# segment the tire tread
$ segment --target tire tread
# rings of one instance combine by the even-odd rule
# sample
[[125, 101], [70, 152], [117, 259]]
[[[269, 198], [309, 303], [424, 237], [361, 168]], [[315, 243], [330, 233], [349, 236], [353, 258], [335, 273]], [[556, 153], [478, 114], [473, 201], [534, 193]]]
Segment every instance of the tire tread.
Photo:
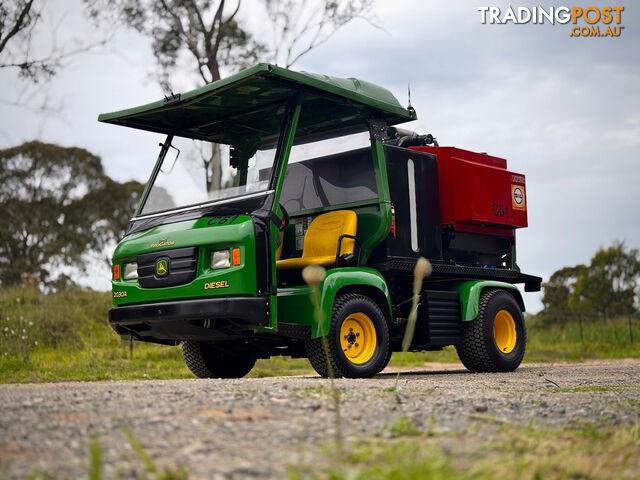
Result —
[[182, 349], [184, 361], [191, 372], [199, 378], [240, 378], [249, 373], [255, 364], [256, 359], [252, 357], [230, 356], [222, 361], [219, 357], [215, 363], [211, 357], [211, 352], [206, 352], [204, 343], [196, 341], [186, 340], [182, 342]]
[[[473, 372], [487, 372], [510, 371], [500, 367], [493, 359], [485, 340], [485, 326], [487, 310], [491, 301], [498, 295], [503, 293], [509, 294], [500, 289], [487, 289], [482, 292], [479, 301], [479, 305], [478, 316], [472, 321], [463, 322], [463, 328], [462, 332], [463, 340], [461, 344], [456, 346], [458, 357], [466, 368]], [[526, 345], [526, 329], [523, 328], [521, 341]], [[515, 363], [517, 368], [524, 355], [524, 347], [520, 356]]]
[[[367, 301], [373, 309], [377, 310], [380, 318], [387, 319], [376, 302], [365, 296], [353, 293], [338, 295], [333, 304], [329, 331], [325, 337], [328, 343], [329, 359], [327, 359], [322, 337], [315, 338], [307, 341], [306, 346], [307, 354], [310, 362], [315, 371], [321, 376], [325, 378], [329, 378], [329, 364], [331, 367], [334, 378], [347, 377], [355, 376], [342, 367], [338, 359], [342, 353], [339, 349], [340, 345], [328, 340], [335, 337], [337, 326], [336, 317], [339, 311], [351, 301], [362, 299]], [[387, 341], [384, 366], [386, 366], [390, 358], [391, 351]]]

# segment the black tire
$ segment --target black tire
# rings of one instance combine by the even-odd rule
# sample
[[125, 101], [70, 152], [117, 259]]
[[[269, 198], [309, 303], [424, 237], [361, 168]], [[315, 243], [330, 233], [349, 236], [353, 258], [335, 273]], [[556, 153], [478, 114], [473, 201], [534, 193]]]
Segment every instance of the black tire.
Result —
[[[503, 290], [493, 289], [482, 291], [479, 302], [479, 312], [477, 318], [472, 321], [463, 322], [463, 342], [456, 347], [459, 358], [466, 368], [473, 372], [507, 372], [514, 371], [520, 364], [525, 354], [526, 340], [526, 329], [520, 307], [512, 295]], [[513, 338], [508, 336], [509, 341], [501, 341], [499, 334], [494, 333], [494, 326], [496, 322], [504, 323], [504, 319], [510, 316], [513, 322], [515, 337], [515, 344]], [[497, 343], [501, 343], [505, 351], [500, 350]], [[505, 322], [509, 324], [509, 319]]]
[[[335, 377], [364, 378], [372, 377], [381, 371], [387, 364], [390, 358], [389, 335], [388, 327], [385, 316], [377, 304], [368, 297], [357, 294], [344, 294], [336, 297], [333, 305], [329, 333], [325, 338], [328, 345], [329, 359], [326, 355], [322, 337], [306, 341], [306, 351], [311, 364], [318, 374], [325, 378], [329, 376], [329, 364]], [[363, 332], [360, 343], [364, 337], [370, 340], [375, 336], [375, 343], [363, 343], [361, 348], [352, 330], [348, 335], [342, 335], [346, 342], [347, 336], [353, 337], [348, 340], [353, 347], [354, 352], [359, 348], [363, 352], [369, 348], [370, 356], [365, 353], [359, 358], [350, 359], [345, 353], [341, 344], [341, 329], [345, 321], [354, 322], [354, 319], [364, 319], [370, 329]]]
[[390, 361], [392, 354], [392, 350], [390, 347], [386, 350], [388, 350], [386, 357], [382, 364], [382, 368], [380, 368], [379, 372], [383, 371], [388, 365]]
[[256, 358], [251, 356], [238, 354], [232, 354], [214, 346], [203, 342], [193, 341], [183, 341], [182, 346], [183, 358], [190, 371], [199, 378], [241, 378], [248, 374], [256, 363]]

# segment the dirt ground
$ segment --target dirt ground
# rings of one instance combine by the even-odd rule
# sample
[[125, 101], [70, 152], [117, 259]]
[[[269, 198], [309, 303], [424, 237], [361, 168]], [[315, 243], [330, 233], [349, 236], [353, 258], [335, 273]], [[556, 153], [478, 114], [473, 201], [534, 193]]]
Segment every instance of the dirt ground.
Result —
[[[283, 478], [289, 465], [312, 461], [322, 447], [333, 440], [334, 414], [328, 380], [312, 376], [222, 380], [188, 380], [0, 385], [0, 478], [22, 478], [38, 470], [60, 478], [86, 478], [89, 467], [89, 441], [93, 436], [100, 443], [107, 477], [131, 478], [139, 474], [145, 466], [124, 433], [128, 428], [160, 468], [183, 466], [192, 478]], [[640, 403], [640, 359], [578, 363], [525, 364], [512, 374], [472, 374], [455, 364], [436, 364], [402, 371], [397, 392], [392, 391], [397, 377], [390, 369], [372, 379], [335, 381], [342, 394], [342, 426], [346, 442], [382, 435], [402, 415], [420, 430], [437, 428], [439, 432], [466, 432], [469, 442], [482, 442], [483, 429], [473, 428], [479, 419], [527, 425], [533, 420], [539, 426], [560, 427], [571, 422], [594, 422], [595, 426], [631, 425], [638, 420], [637, 409], [623, 407]], [[454, 453], [469, 446], [453, 443], [446, 448]]]

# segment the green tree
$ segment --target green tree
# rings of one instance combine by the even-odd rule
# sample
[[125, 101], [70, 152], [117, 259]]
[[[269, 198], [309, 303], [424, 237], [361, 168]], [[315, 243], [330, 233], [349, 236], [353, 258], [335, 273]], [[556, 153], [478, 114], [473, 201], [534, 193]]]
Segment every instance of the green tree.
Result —
[[18, 284], [24, 275], [38, 276], [45, 283], [56, 281], [52, 272], [58, 267], [73, 266], [83, 270], [88, 251], [103, 252], [121, 236], [143, 186], [137, 182], [117, 183], [104, 174], [100, 158], [81, 148], [67, 148], [39, 142], [30, 142], [19, 146], [0, 151], [0, 209], [0, 281], [4, 285]]
[[576, 280], [569, 298], [569, 305], [572, 310], [597, 312], [607, 315], [612, 315], [630, 314], [636, 311], [638, 281], [640, 277], [640, 252], [636, 249], [629, 249], [623, 241], [618, 241], [608, 248], [600, 248], [591, 260], [589, 268], [581, 273]]
[[547, 282], [544, 283], [544, 294], [542, 300], [545, 313], [564, 312], [570, 310], [569, 302], [569, 298], [573, 290], [574, 285], [578, 279], [588, 269], [584, 264], [571, 267], [565, 267], [553, 273]]

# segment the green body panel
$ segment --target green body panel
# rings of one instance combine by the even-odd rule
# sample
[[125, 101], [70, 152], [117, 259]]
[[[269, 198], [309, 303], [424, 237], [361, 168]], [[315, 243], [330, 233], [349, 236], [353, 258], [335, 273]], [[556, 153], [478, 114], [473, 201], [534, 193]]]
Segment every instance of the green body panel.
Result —
[[310, 288], [306, 286], [287, 287], [278, 289], [279, 304], [278, 315], [279, 322], [307, 325], [312, 326], [312, 339], [321, 336], [321, 331], [329, 332], [330, 318], [334, 300], [339, 291], [347, 287], [367, 288], [374, 289], [386, 299], [387, 314], [391, 313], [391, 306], [388, 288], [384, 279], [380, 273], [372, 268], [349, 267], [329, 270], [320, 287], [321, 295], [321, 306], [323, 313], [323, 322], [322, 329], [315, 323], [310, 296]]
[[380, 202], [391, 203], [391, 197], [389, 189], [389, 185], [383, 144], [382, 140], [376, 139], [372, 139], [371, 142], [372, 155], [373, 157], [377, 188]]
[[[162, 100], [133, 108], [99, 115], [99, 121], [117, 124], [166, 134], [174, 133], [191, 138], [208, 138], [207, 126], [246, 110], [285, 101], [301, 92], [305, 92], [306, 99], [312, 106], [314, 120], [309, 124], [305, 124], [305, 131], [311, 138], [320, 131], [325, 136], [338, 132], [359, 131], [366, 129], [366, 119], [372, 114], [391, 125], [416, 119], [415, 111], [404, 109], [390, 91], [373, 84], [353, 78], [345, 79], [303, 72], [297, 72], [268, 64], [258, 64], [237, 74], [202, 87], [182, 94], [179, 100], [166, 103]], [[333, 119], [327, 123], [327, 114]]]
[[[249, 216], [237, 216], [230, 225], [208, 225], [210, 218], [203, 218], [158, 226], [129, 235], [122, 240], [114, 252], [113, 263], [121, 266], [121, 279], [111, 281], [115, 305], [120, 305], [214, 296], [255, 296], [257, 292], [255, 266], [255, 245], [253, 224]], [[197, 274], [195, 280], [188, 284], [173, 287], [157, 288], [140, 288], [137, 279], [127, 280], [122, 279], [124, 263], [136, 261], [136, 255], [156, 251], [162, 251], [184, 247], [199, 247]], [[240, 248], [241, 265], [217, 270], [209, 269], [211, 251]], [[208, 282], [225, 282], [229, 285], [223, 288], [204, 288]]]
[[278, 288], [278, 308], [277, 317], [279, 322], [303, 325], [309, 325], [316, 328], [312, 328], [314, 339], [316, 335], [317, 326], [315, 326], [313, 311], [310, 294], [310, 287], [306, 285], [296, 286]]
[[392, 218], [391, 201], [385, 159], [382, 140], [371, 139], [371, 145], [374, 168], [379, 199], [379, 210], [377, 218], [368, 218], [363, 215], [357, 219], [364, 222], [364, 230], [368, 230], [361, 238], [362, 245], [361, 262], [366, 262], [374, 248], [378, 246], [390, 233]]
[[479, 310], [479, 300], [483, 289], [488, 288], [496, 288], [508, 290], [511, 292], [523, 311], [525, 310], [523, 301], [519, 290], [515, 285], [503, 282], [484, 280], [476, 280], [474, 281], [468, 281], [459, 283], [454, 286], [453, 290], [457, 291], [460, 295], [462, 318], [463, 321], [472, 321], [477, 317]]

